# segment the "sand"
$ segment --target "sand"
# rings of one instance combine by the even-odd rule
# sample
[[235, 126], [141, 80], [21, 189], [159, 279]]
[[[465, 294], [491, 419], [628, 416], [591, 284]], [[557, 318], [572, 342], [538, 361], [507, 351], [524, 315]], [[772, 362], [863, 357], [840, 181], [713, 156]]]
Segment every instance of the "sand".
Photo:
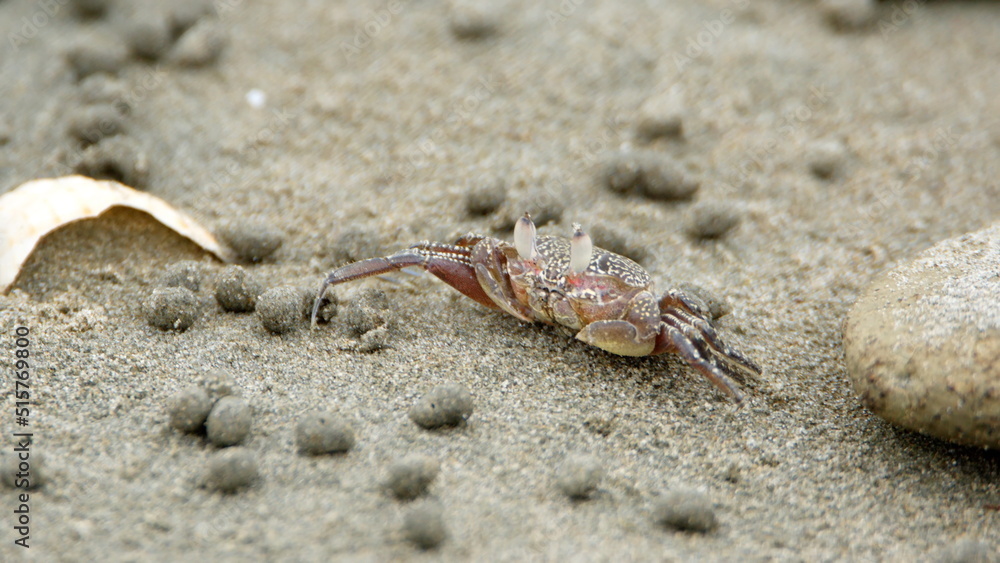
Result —
[[[559, 213], [540, 233], [568, 235], [575, 221], [629, 247], [663, 289], [672, 283], [694, 283], [729, 301], [734, 312], [718, 321], [722, 335], [763, 367], [763, 375], [746, 383], [747, 404], [739, 408], [676, 357], [620, 358], [477, 305], [429, 276], [366, 281], [333, 290], [346, 303], [367, 287], [385, 291], [394, 327], [387, 350], [356, 352], [340, 321], [274, 336], [251, 314], [224, 313], [211, 299], [211, 280], [223, 266], [144, 217], [120, 213], [62, 231], [45, 240], [0, 308], [5, 366], [12, 361], [15, 326], [28, 326], [31, 334], [34, 451], [44, 453], [49, 482], [30, 495], [30, 550], [13, 545], [14, 490], [1, 489], [0, 559], [5, 561], [174, 560], [195, 553], [207, 560], [891, 560], [927, 560], [965, 538], [1000, 546], [1000, 459], [995, 452], [957, 446], [893, 428], [860, 406], [846, 379], [840, 329], [849, 306], [873, 276], [945, 238], [988, 226], [1000, 217], [1000, 72], [1000, 8], [991, 2], [886, 2], [864, 30], [835, 29], [814, 2], [504, 2], [491, 6], [484, 37], [469, 9], [438, 2], [340, 4], [219, 1], [214, 26], [228, 41], [218, 59], [196, 67], [187, 58], [121, 59], [124, 31], [158, 4], [113, 5], [101, 19], [80, 19], [63, 3], [51, 16], [33, 2], [0, 2], [0, 193], [34, 178], [67, 175], [87, 160], [69, 127], [100, 90], [129, 105], [117, 154], [133, 167], [117, 172], [211, 228], [232, 220], [264, 221], [286, 233], [275, 256], [248, 269], [268, 286], [313, 287], [350, 252], [384, 254], [423, 239], [449, 240], [470, 230], [510, 238], [501, 228], [525, 211]], [[199, 487], [214, 446], [168, 427], [167, 399], [210, 368], [229, 371], [254, 410], [252, 435], [245, 445], [258, 459], [260, 480], [249, 489], [227, 496]], [[656, 150], [701, 182], [694, 201], [667, 202], [611, 193], [600, 181], [607, 152], [630, 147]], [[447, 539], [426, 553], [408, 543], [401, 529], [409, 505], [387, 495], [380, 484], [391, 463], [414, 452], [441, 462], [429, 499], [441, 506]], [[200, 260], [206, 270], [202, 316], [184, 333], [150, 327], [140, 308], [170, 263]], [[432, 432], [418, 427], [406, 415], [418, 397], [441, 382], [465, 385], [475, 398], [475, 411], [464, 426]], [[357, 445], [344, 455], [304, 457], [294, 448], [295, 423], [317, 408], [341, 413], [353, 422]], [[709, 495], [719, 527], [706, 535], [668, 531], [654, 522], [652, 509], [660, 492], [691, 488]], [[570, 501], [556, 487], [556, 467], [577, 452], [602, 459], [606, 475], [590, 501]], [[636, 139], [643, 102], [675, 90], [684, 138]], [[718, 241], [693, 240], [685, 228], [694, 204], [719, 201], [736, 208], [741, 223]], [[65, 55], [81, 45], [113, 44], [103, 51], [118, 78], [79, 82]], [[507, 196], [500, 209], [482, 218], [466, 214], [465, 193], [485, 185], [505, 186]], [[6, 376], [0, 421], [5, 450], [14, 446], [13, 379]]]

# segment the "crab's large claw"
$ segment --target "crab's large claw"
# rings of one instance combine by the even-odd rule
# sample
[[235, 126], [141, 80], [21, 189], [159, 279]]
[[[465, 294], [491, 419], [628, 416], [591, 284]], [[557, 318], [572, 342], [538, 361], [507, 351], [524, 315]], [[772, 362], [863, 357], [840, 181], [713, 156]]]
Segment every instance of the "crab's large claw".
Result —
[[312, 309], [311, 319], [312, 327], [316, 326], [317, 318], [323, 295], [328, 287], [358, 279], [389, 273], [408, 267], [419, 267], [429, 272], [468, 297], [490, 308], [497, 307], [484, 291], [477, 280], [476, 273], [471, 261], [471, 253], [469, 247], [475, 242], [464, 238], [455, 245], [427, 242], [421, 243], [387, 257], [368, 259], [346, 265], [331, 272], [322, 282]]

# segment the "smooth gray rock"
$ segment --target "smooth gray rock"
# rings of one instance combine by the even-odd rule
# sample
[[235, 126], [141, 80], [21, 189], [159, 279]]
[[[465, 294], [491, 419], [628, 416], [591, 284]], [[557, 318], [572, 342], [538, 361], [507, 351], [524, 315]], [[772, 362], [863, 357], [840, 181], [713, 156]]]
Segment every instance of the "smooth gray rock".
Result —
[[877, 277], [864, 292], [849, 314], [844, 331], [844, 346], [849, 376], [863, 404], [884, 419], [905, 428], [964, 445], [1000, 448], [1000, 223], [989, 228], [941, 242], [909, 262]]

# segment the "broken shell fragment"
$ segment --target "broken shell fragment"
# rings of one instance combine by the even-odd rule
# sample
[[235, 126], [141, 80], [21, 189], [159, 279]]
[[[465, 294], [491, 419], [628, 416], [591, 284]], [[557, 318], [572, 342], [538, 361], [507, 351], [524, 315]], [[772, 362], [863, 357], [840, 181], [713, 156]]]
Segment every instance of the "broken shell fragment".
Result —
[[145, 212], [164, 225], [226, 262], [232, 261], [234, 257], [232, 251], [219, 243], [213, 235], [193, 219], [159, 198], [113, 181], [101, 181], [75, 175], [58, 178], [30, 181], [0, 196], [0, 292], [6, 292], [15, 279], [24, 263], [43, 236], [71, 222], [96, 217], [113, 207], [126, 207]]

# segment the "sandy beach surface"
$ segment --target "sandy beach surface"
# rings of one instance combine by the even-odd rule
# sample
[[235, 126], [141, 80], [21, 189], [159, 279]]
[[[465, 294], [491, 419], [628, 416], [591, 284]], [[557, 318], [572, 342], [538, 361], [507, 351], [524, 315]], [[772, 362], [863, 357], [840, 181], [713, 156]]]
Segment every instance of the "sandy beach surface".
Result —
[[[216, 232], [259, 224], [283, 242], [269, 258], [243, 267], [267, 289], [287, 286], [313, 293], [327, 271], [350, 260], [383, 255], [424, 239], [448, 241], [471, 230], [509, 240], [514, 219], [530, 210], [544, 234], [571, 235], [573, 222], [588, 228], [597, 244], [637, 258], [662, 289], [685, 282], [727, 302], [733, 311], [716, 322], [723, 337], [764, 369], [742, 387], [748, 399], [739, 407], [678, 357], [622, 358], [474, 303], [429, 275], [367, 280], [334, 288], [340, 313], [314, 331], [303, 316], [283, 335], [265, 330], [257, 314], [224, 312], [212, 294], [225, 265], [145, 216], [120, 211], [67, 227], [43, 240], [0, 305], [4, 375], [0, 443], [7, 452], [17, 445], [13, 366], [17, 326], [30, 329], [32, 460], [42, 456], [45, 483], [30, 493], [30, 549], [15, 545], [15, 489], [0, 488], [0, 561], [174, 561], [196, 554], [204, 560], [689, 561], [972, 561], [968, 554], [997, 558], [1000, 544], [1000, 456], [894, 428], [862, 407], [847, 380], [841, 330], [850, 306], [873, 277], [942, 240], [992, 225], [1000, 216], [1000, 4], [993, 2], [798, 2], [775, 0], [399, 2], [6, 2], [0, 11], [0, 194], [32, 179], [85, 173], [118, 179], [170, 203]], [[252, 410], [252, 430], [244, 446], [258, 463], [258, 480], [232, 495], [203, 487], [206, 466], [218, 447], [169, 426], [168, 399], [214, 369], [229, 373]], [[668, 200], [608, 190], [604, 172], [621, 151], [653, 155], [699, 187], [689, 199]], [[185, 259], [200, 265], [199, 316], [185, 332], [151, 327], [144, 305], [170, 268]], [[474, 414], [456, 428], [424, 430], [406, 414], [417, 399], [442, 383], [460, 383], [474, 396]], [[312, 457], [298, 453], [294, 429], [305, 414], [329, 410], [351, 422], [357, 441], [348, 453]], [[695, 490], [707, 498], [719, 527], [708, 533], [674, 531], [655, 521], [657, 499], [675, 490]], [[396, 501], [382, 486], [390, 463], [416, 452], [437, 460], [441, 470], [423, 499]], [[569, 500], [556, 485], [562, 462], [573, 453], [599, 459], [605, 476], [588, 500]], [[367, 353], [348, 325], [373, 288], [385, 294], [383, 348]], [[405, 514], [423, 505], [439, 506], [447, 537], [434, 549], [419, 549], [406, 537]], [[706, 238], [705, 213], [732, 226], [718, 238]]]

